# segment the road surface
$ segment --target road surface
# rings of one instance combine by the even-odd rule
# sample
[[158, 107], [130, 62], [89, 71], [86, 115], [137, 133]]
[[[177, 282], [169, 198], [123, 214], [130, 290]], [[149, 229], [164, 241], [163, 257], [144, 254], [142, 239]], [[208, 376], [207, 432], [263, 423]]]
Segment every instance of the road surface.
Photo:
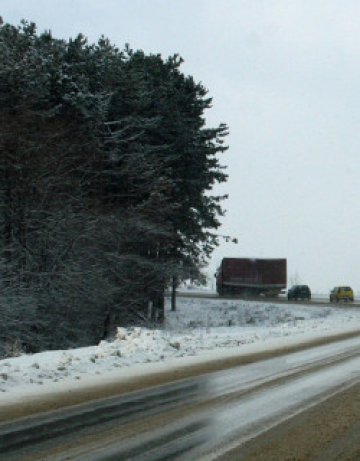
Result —
[[[288, 300], [284, 294], [277, 297], [257, 296], [259, 297], [245, 297], [241, 295], [218, 295], [217, 293], [209, 291], [200, 291], [191, 290], [187, 291], [177, 291], [177, 297], [194, 298], [217, 299], [232, 300], [234, 299], [248, 301], [257, 301], [284, 304], [294, 304], [337, 307], [349, 307], [360, 308], [360, 300], [356, 299], [352, 302], [343, 301], [332, 303], [329, 301], [329, 297], [319, 296], [314, 295], [310, 301], [304, 300]], [[168, 292], [166, 296], [171, 296]]]
[[256, 361], [220, 371], [207, 370], [205, 374], [196, 375], [163, 384], [159, 383], [151, 388], [80, 404], [0, 424], [0, 459], [5, 461], [58, 461], [62, 460], [83, 461], [119, 461], [123, 460], [144, 461], [168, 460], [195, 461], [228, 460], [264, 461], [280, 460], [299, 461], [313, 459], [318, 461], [359, 460], [360, 394], [360, 335], [294, 352], [281, 354], [265, 360], [260, 356]]

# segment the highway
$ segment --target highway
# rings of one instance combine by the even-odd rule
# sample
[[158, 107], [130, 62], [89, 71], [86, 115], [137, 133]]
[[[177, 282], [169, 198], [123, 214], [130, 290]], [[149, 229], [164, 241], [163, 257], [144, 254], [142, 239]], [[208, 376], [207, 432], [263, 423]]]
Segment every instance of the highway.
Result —
[[182, 291], [177, 291], [177, 297], [215, 299], [230, 300], [234, 299], [248, 301], [253, 301], [268, 302], [284, 304], [296, 304], [318, 306], [345, 307], [360, 307], [360, 300], [355, 298], [354, 302], [343, 301], [335, 303], [331, 303], [328, 296], [313, 296], [310, 301], [304, 300], [288, 300], [284, 294], [277, 297], [267, 297], [263, 296], [253, 297], [237, 295], [223, 295], [221, 296], [214, 292], [190, 290], [186, 291]]
[[[0, 459], [5, 461], [118, 461], [127, 460], [140, 461], [175, 460], [183, 461], [242, 460], [316, 459], [330, 461], [331, 445], [339, 453], [346, 446], [346, 458], [339, 456], [333, 459], [355, 461], [360, 448], [357, 433], [360, 423], [360, 331], [359, 335], [290, 353], [286, 353], [219, 371], [215, 370], [166, 383], [159, 382], [155, 386], [118, 396], [93, 401], [12, 421], [4, 422], [0, 425]], [[313, 427], [310, 423], [332, 412], [339, 420], [335, 431], [331, 424], [332, 433], [324, 429], [322, 439], [317, 426], [313, 451], [315, 458], [308, 458], [304, 451], [310, 444], [311, 434], [306, 434], [306, 428]], [[293, 438], [296, 457], [283, 458], [281, 454], [284, 446], [289, 447]], [[300, 433], [310, 441], [299, 448], [296, 444]], [[284, 432], [288, 440], [284, 445]]]

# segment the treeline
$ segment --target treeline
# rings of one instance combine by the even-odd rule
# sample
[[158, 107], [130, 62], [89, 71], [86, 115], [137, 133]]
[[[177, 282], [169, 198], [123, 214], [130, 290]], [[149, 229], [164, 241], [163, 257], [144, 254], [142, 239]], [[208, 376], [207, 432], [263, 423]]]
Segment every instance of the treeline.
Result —
[[22, 22], [19, 28], [5, 23], [0, 26], [0, 356], [11, 354], [18, 349], [33, 352], [44, 349], [85, 345], [110, 335], [115, 326], [150, 321], [161, 322], [164, 290], [172, 280], [200, 277], [200, 268], [217, 244], [218, 217], [222, 215], [221, 201], [223, 197], [211, 195], [213, 185], [227, 180], [216, 154], [227, 149], [223, 142], [228, 130], [224, 123], [212, 129], [205, 126], [204, 111], [212, 106], [205, 87], [180, 71], [182, 60], [177, 54], [167, 59], [125, 47], [121, 51], [102, 36], [96, 44], [89, 44], [82, 34], [68, 41], [53, 38], [50, 32], [38, 34], [33, 23]]

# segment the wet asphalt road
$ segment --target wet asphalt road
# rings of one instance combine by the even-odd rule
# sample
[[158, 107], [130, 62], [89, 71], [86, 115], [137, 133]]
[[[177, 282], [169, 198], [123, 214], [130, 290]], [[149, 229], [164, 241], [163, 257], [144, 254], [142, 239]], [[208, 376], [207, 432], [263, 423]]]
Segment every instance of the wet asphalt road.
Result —
[[236, 447], [282, 423], [292, 415], [298, 414], [353, 385], [360, 382], [360, 336], [244, 365], [135, 392], [119, 397], [115, 397], [79, 405], [0, 425], [0, 459], [5, 461], [47, 461], [74, 460], [93, 461], [128, 460], [141, 461], [174, 460], [190, 461], [220, 459]]

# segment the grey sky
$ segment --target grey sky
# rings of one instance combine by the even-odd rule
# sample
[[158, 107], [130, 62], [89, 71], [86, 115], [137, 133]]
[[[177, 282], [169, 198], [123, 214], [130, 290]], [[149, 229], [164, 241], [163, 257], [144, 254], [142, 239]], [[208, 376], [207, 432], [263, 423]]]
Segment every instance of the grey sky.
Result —
[[51, 29], [54, 36], [68, 38], [82, 31], [93, 43], [102, 33], [121, 48], [127, 42], [134, 48], [167, 56], [178, 52], [185, 60], [182, 70], [204, 84], [213, 98], [213, 107], [206, 116], [209, 126], [225, 121], [230, 127], [229, 149], [221, 161], [228, 166], [229, 180], [218, 192], [231, 194], [225, 205], [227, 212], [220, 233], [239, 237], [239, 245], [224, 243], [215, 251], [209, 270], [211, 275], [222, 256], [287, 257], [289, 278], [297, 273], [300, 281], [308, 284], [316, 291], [327, 292], [333, 285], [348, 284], [360, 292], [360, 154], [360, 58], [360, 1], [354, 0], [202, 0], [0, 0], [0, 13], [6, 21], [17, 25], [22, 17], [36, 22], [40, 31]]

